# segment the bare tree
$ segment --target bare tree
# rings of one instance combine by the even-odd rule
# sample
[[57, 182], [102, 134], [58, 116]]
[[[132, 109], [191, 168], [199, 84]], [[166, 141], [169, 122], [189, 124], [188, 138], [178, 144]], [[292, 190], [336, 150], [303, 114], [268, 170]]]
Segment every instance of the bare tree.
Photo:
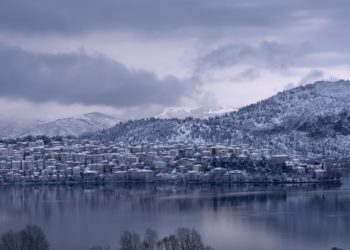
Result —
[[0, 242], [0, 250], [21, 250], [21, 245], [19, 233], [11, 231], [4, 233], [1, 235]]
[[[119, 250], [213, 250], [212, 248], [204, 245], [201, 238], [200, 234], [194, 229], [182, 228], [178, 228], [175, 235], [172, 234], [168, 236], [166, 236], [160, 240], [158, 240], [157, 232], [148, 228], [145, 233], [144, 239], [141, 241], [140, 237], [137, 233], [128, 231], [124, 231], [120, 238], [119, 244], [120, 242]], [[90, 250], [108, 250], [98, 246], [96, 246], [89, 249]]]
[[170, 235], [169, 238], [169, 246], [171, 250], [174, 250], [179, 249], [179, 243], [175, 235]]
[[19, 232], [20, 236], [21, 246], [21, 250], [48, 250], [49, 248], [49, 243], [46, 238], [46, 237], [41, 228], [35, 225], [34, 225], [28, 224], [25, 229]]
[[140, 236], [137, 233], [133, 232], [126, 231], [121, 235], [120, 240], [120, 250], [140, 250], [141, 246]]
[[157, 242], [157, 250], [170, 250], [169, 247], [168, 243], [169, 241], [167, 236]]
[[1, 235], [0, 242], [0, 250], [49, 250], [49, 244], [43, 231], [37, 226], [28, 224], [25, 229], [18, 232], [9, 231]]
[[142, 250], [156, 250], [156, 248], [158, 236], [156, 231], [149, 229], [147, 229], [145, 233], [145, 237], [142, 243], [142, 247], [141, 245]]
[[179, 250], [179, 243], [176, 237], [177, 236], [171, 235], [165, 237], [157, 243], [157, 246], [158, 250]]
[[205, 248], [200, 235], [195, 229], [182, 228], [178, 228], [177, 231], [177, 238], [179, 245], [179, 250], [204, 250]]

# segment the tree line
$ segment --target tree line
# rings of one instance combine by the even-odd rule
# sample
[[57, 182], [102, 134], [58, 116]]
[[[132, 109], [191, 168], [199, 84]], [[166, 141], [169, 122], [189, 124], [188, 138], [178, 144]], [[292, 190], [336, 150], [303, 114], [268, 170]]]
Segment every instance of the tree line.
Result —
[[50, 246], [48, 241], [44, 233], [41, 228], [35, 225], [29, 224], [22, 230], [16, 232], [10, 231], [3, 233], [0, 238], [0, 250], [49, 250]]
[[[195, 229], [183, 228], [182, 227], [177, 229], [175, 233], [162, 238], [158, 238], [158, 233], [151, 229], [147, 229], [144, 235], [143, 240], [138, 233], [128, 231], [124, 231], [120, 237], [118, 250], [213, 250], [213, 248], [204, 244], [201, 235]], [[108, 246], [107, 247], [95, 246], [88, 250], [112, 250], [112, 248]]]
[[[112, 249], [121, 250], [213, 250], [213, 248], [205, 245], [199, 232], [194, 229], [184, 228], [182, 227], [177, 229], [175, 233], [159, 238], [158, 234], [155, 230], [149, 229], [146, 230], [143, 239], [136, 232], [128, 231], [124, 231], [120, 237], [119, 242], [119, 246], [115, 248], [111, 248], [110, 246], [93, 246], [88, 250], [114, 250]], [[0, 236], [0, 250], [50, 250], [50, 245], [42, 229], [36, 225], [28, 224], [24, 229], [16, 232], [11, 230], [4, 233]], [[342, 248], [334, 247], [330, 250], [343, 250]]]
[[[120, 237], [119, 241], [119, 245], [116, 249], [119, 250], [213, 250], [213, 248], [204, 245], [200, 234], [194, 229], [182, 228], [178, 228], [175, 233], [159, 239], [157, 232], [148, 228], [144, 235], [143, 240], [137, 232], [124, 231]], [[41, 228], [35, 225], [29, 224], [22, 230], [16, 232], [11, 230], [4, 233], [0, 236], [0, 250], [50, 250], [50, 245], [45, 234]], [[93, 246], [88, 250], [111, 250], [115, 248], [108, 246], [103, 247], [101, 246]]]

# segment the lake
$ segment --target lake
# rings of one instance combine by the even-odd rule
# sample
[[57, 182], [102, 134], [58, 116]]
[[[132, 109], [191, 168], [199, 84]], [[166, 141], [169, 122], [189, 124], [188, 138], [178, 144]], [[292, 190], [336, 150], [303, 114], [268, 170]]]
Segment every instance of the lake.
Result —
[[252, 185], [230, 186], [208, 186], [138, 185], [70, 186], [0, 186], [0, 232], [22, 229], [27, 223], [37, 224], [45, 231], [53, 250], [86, 250], [94, 244], [117, 246], [120, 234], [125, 230], [132, 230], [142, 234], [148, 227], [157, 230], [159, 235], [170, 234], [180, 227], [195, 227], [201, 234], [205, 243], [218, 250], [253, 250], [257, 249], [268, 250], [274, 249], [298, 250], [329, 250], [334, 246], [350, 249], [350, 185], [348, 177], [342, 186], [323, 186], [313, 185], [291, 186], [256, 186]]

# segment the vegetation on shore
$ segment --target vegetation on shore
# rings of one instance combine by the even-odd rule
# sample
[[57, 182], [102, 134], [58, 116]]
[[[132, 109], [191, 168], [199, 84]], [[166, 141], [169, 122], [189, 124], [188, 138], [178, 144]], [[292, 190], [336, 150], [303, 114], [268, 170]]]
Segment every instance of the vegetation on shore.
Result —
[[[124, 231], [120, 237], [118, 250], [214, 250], [209, 246], [205, 246], [203, 242], [200, 234], [194, 229], [182, 228], [178, 228], [174, 234], [169, 235], [162, 238], [158, 238], [158, 234], [155, 230], [147, 229], [142, 240], [140, 235], [134, 232]], [[110, 250], [115, 249], [108, 246], [107, 247], [95, 246], [88, 250]]]
[[[172, 234], [159, 239], [157, 232], [147, 228], [143, 240], [138, 233], [128, 231], [124, 231], [120, 237], [119, 242], [119, 246], [115, 247], [105, 246], [106, 247], [98, 246], [93, 246], [88, 250], [114, 250], [112, 249], [121, 250], [213, 250], [213, 248], [204, 245], [200, 234], [194, 229], [182, 228], [178, 228], [175, 234]], [[11, 231], [3, 233], [0, 237], [0, 250], [50, 250], [50, 245], [42, 229], [38, 226], [29, 224], [24, 229], [17, 232]]]
[[35, 225], [28, 224], [24, 229], [16, 232], [12, 231], [8, 231], [2, 234], [0, 238], [0, 250], [49, 250], [50, 246], [48, 241], [44, 233], [41, 228]]
[[[199, 232], [194, 229], [185, 228], [179, 227], [175, 233], [170, 235], [159, 238], [156, 231], [150, 229], [146, 229], [143, 239], [136, 232], [128, 231], [124, 231], [120, 237], [119, 242], [119, 246], [115, 247], [105, 246], [93, 246], [88, 250], [169, 250], [213, 250], [213, 248], [205, 245]], [[29, 224], [24, 229], [16, 232], [11, 230], [4, 233], [0, 236], [0, 250], [49, 250], [50, 246], [45, 234], [41, 228], [35, 225]], [[342, 248], [334, 247], [330, 250], [343, 250]]]

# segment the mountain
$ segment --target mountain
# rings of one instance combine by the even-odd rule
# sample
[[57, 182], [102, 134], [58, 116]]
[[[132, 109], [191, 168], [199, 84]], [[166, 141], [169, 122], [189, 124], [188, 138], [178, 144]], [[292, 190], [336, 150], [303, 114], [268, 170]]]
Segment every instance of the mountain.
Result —
[[54, 136], [78, 136], [84, 133], [91, 132], [95, 132], [100, 130], [109, 128], [115, 125], [119, 120], [111, 116], [102, 113], [94, 112], [95, 113], [90, 113], [79, 116], [60, 119], [48, 122], [40, 121], [28, 121], [8, 120], [0, 121], [0, 138], [10, 138], [21, 137], [30, 135], [35, 136], [39, 135]]
[[[110, 128], [120, 121], [120, 120], [108, 115], [102, 113], [94, 112], [78, 116], [59, 119], [51, 121], [16, 119], [4, 118], [0, 119], [0, 138], [13, 138], [31, 135], [35, 136], [39, 135], [54, 136], [66, 136], [70, 135], [75, 136], [90, 132], [95, 132], [104, 129]], [[162, 118], [171, 118], [176, 117], [181, 118], [185, 118], [190, 116], [200, 118], [205, 118], [226, 113], [235, 109], [228, 107], [211, 107], [204, 107], [190, 110], [171, 108], [165, 110], [156, 117]]]
[[14, 138], [19, 136], [20, 135], [29, 128], [38, 126], [46, 122], [39, 120], [34, 120], [16, 119], [4, 117], [0, 119], [0, 138]]
[[216, 116], [223, 115], [237, 110], [237, 109], [233, 107], [213, 106], [206, 106], [202, 107], [193, 109], [185, 109], [172, 107], [164, 110], [159, 114], [154, 117], [156, 118], [167, 119], [174, 118], [178, 118], [183, 119], [188, 117], [199, 118], [203, 119]]
[[338, 157], [350, 156], [350, 138], [350, 81], [341, 81], [333, 82], [322, 81], [281, 92], [267, 99], [226, 114], [205, 119], [188, 118], [184, 119], [173, 118], [169, 119], [152, 118], [120, 123], [110, 129], [88, 135], [87, 137], [104, 140], [118, 140], [130, 142], [150, 141], [157, 142], [168, 142], [183, 141], [199, 143], [217, 143], [231, 145], [240, 145], [244, 144], [258, 148], [269, 148], [274, 151], [307, 155], [326, 155]]

